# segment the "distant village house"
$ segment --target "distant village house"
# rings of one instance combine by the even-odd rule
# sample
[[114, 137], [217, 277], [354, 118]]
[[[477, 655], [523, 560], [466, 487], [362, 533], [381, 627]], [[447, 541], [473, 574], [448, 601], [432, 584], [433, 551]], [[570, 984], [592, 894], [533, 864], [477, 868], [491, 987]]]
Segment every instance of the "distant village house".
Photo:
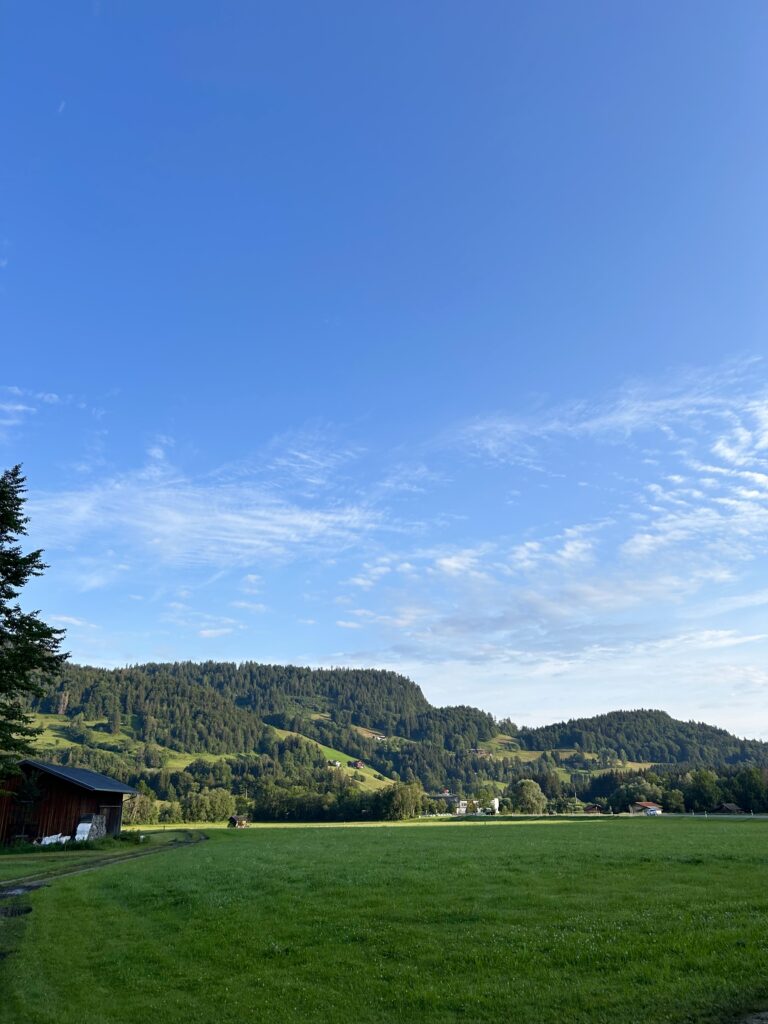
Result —
[[466, 815], [468, 807], [468, 801], [460, 798], [456, 795], [444, 792], [437, 794], [430, 794], [430, 798], [437, 803], [444, 803], [446, 812], [459, 815]]

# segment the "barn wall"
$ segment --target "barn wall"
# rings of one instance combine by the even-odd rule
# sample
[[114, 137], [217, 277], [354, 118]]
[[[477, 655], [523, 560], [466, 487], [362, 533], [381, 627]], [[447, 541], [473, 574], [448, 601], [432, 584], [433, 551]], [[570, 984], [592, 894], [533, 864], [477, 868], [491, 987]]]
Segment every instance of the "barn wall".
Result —
[[16, 805], [13, 796], [18, 786], [19, 776], [12, 776], [11, 778], [3, 779], [1, 785], [3, 791], [0, 795], [0, 842], [8, 841], [11, 835], [11, 820], [15, 812]]
[[[110, 792], [94, 792], [83, 789], [73, 784], [46, 774], [40, 771], [38, 783], [43, 792], [42, 798], [36, 806], [27, 808], [26, 824], [24, 820], [25, 809], [12, 795], [0, 796], [0, 843], [12, 841], [23, 832], [31, 839], [58, 833], [72, 835], [81, 817], [86, 814], [106, 813], [108, 831], [112, 834], [119, 832], [122, 813], [122, 794]], [[3, 788], [15, 792], [20, 784], [17, 776], [4, 783]], [[115, 808], [111, 812], [104, 808]]]

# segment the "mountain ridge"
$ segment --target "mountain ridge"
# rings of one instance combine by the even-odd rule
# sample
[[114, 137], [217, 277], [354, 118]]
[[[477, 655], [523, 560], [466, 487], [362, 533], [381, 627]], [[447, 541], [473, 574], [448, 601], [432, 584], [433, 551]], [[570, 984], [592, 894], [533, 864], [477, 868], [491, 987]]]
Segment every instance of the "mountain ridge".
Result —
[[676, 719], [661, 709], [623, 709], [536, 727], [517, 728], [509, 719], [497, 720], [486, 711], [465, 705], [434, 707], [417, 684], [399, 673], [378, 669], [313, 669], [302, 666], [244, 662], [183, 662], [138, 664], [112, 670], [68, 663], [56, 677], [44, 680], [45, 694], [30, 705], [32, 710], [94, 720], [105, 718], [113, 733], [125, 727], [139, 741], [181, 751], [211, 754], [256, 749], [268, 725], [298, 733], [327, 744], [370, 757], [372, 748], [386, 740], [394, 752], [409, 742], [438, 746], [454, 754], [476, 751], [501, 733], [511, 737], [506, 753], [514, 756], [516, 744], [521, 751], [572, 750], [613, 760], [667, 764], [733, 763], [752, 760], [768, 764], [768, 743], [738, 737], [710, 723]]

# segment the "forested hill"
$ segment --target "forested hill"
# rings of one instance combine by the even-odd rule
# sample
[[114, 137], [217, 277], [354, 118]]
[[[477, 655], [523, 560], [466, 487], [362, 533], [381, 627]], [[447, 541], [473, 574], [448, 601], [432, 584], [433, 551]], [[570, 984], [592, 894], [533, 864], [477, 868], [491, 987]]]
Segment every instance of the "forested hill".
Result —
[[102, 720], [106, 733], [123, 734], [139, 742], [185, 752], [218, 754], [259, 750], [270, 737], [269, 725], [300, 734], [373, 762], [388, 776], [393, 772], [418, 777], [429, 787], [442, 784], [447, 774], [470, 776], [477, 768], [478, 755], [515, 758], [515, 751], [568, 751], [597, 756], [602, 765], [631, 762], [717, 766], [745, 762], [768, 766], [768, 744], [752, 740], [741, 740], [722, 729], [700, 723], [678, 721], [659, 710], [620, 711], [521, 731], [509, 720], [498, 722], [488, 713], [468, 706], [434, 708], [414, 682], [396, 672], [368, 669], [316, 669], [255, 663], [184, 662], [140, 665], [110, 670], [68, 664], [57, 677], [46, 680], [45, 695], [34, 703], [32, 710], [68, 716], [73, 739], [78, 733], [78, 723]]
[[601, 754], [607, 760], [650, 762], [663, 764], [680, 763], [715, 765], [753, 760], [761, 764], [768, 764], [768, 744], [754, 740], [742, 740], [719, 728], [702, 723], [676, 720], [663, 711], [641, 709], [630, 711], [617, 711], [589, 718], [575, 719], [540, 728], [520, 730], [517, 738], [523, 748], [530, 750], [575, 748], [585, 752]]
[[436, 743], [449, 749], [475, 746], [498, 731], [491, 715], [469, 707], [434, 709], [414, 682], [396, 673], [378, 670], [318, 669], [251, 663], [184, 663], [150, 664], [110, 670], [67, 664], [56, 678], [47, 680], [46, 695], [34, 705], [34, 710], [90, 720], [106, 718], [112, 733], [124, 728], [142, 742], [195, 753], [252, 750], [258, 745], [264, 722], [337, 744], [352, 727], [361, 727], [383, 735]]

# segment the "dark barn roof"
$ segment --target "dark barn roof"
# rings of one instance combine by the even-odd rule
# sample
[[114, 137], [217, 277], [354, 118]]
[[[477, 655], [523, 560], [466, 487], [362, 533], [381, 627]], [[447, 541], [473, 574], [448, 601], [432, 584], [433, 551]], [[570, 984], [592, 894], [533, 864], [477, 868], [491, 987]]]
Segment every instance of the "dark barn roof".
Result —
[[87, 769], [66, 767], [47, 763], [31, 759], [25, 759], [20, 762], [20, 766], [27, 766], [42, 771], [87, 790], [95, 792], [109, 792], [133, 795], [137, 793], [136, 789], [126, 784], [102, 774]]

